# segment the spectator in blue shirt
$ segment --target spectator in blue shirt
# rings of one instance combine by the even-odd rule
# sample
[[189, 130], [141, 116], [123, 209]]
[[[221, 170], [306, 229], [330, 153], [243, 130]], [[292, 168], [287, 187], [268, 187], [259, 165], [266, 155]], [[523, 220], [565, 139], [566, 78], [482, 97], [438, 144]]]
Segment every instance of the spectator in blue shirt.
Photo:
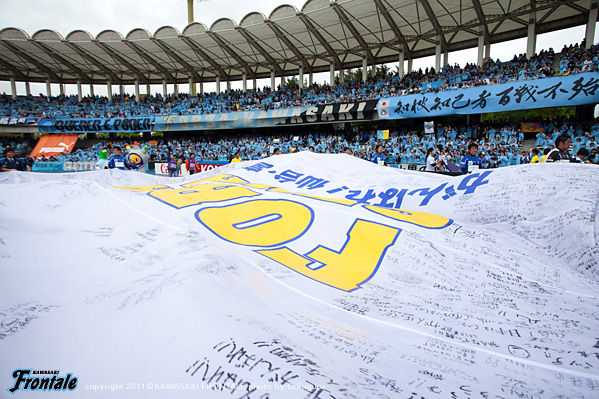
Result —
[[517, 149], [513, 149], [511, 153], [508, 158], [509, 158], [509, 165], [519, 165], [520, 163], [520, 156]]

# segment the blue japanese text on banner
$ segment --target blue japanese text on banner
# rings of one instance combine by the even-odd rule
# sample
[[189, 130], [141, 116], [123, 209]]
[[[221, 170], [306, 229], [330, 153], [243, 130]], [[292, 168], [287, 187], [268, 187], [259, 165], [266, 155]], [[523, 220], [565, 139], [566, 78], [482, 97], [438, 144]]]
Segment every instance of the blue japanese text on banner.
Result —
[[79, 132], [83, 133], [90, 132], [148, 132], [152, 130], [152, 125], [154, 121], [155, 117], [132, 117], [128, 118], [40, 118], [38, 121], [38, 130], [43, 133], [66, 132]]
[[594, 72], [565, 76], [523, 81], [432, 93], [385, 98], [380, 99], [377, 106], [379, 118], [384, 119], [398, 119], [428, 117], [456, 114], [472, 114], [500, 112], [527, 109], [579, 105], [599, 102], [599, 73]]

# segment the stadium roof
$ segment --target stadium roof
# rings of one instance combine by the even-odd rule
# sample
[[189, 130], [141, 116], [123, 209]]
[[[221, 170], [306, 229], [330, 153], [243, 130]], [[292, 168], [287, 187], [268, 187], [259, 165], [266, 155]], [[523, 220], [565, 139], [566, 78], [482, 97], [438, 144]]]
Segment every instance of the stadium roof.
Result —
[[398, 61], [400, 48], [405, 48], [405, 59], [434, 55], [436, 44], [440, 37], [442, 52], [477, 47], [479, 32], [483, 26], [486, 42], [495, 43], [527, 36], [530, 12], [536, 11], [536, 34], [587, 24], [589, 16], [589, 0], [350, 0], [346, 1], [308, 0], [300, 10], [290, 5], [280, 5], [267, 16], [257, 12], [248, 13], [239, 23], [227, 18], [221, 18], [208, 27], [202, 23], [192, 22], [181, 32], [170, 26], [161, 27], [153, 34], [142, 28], [135, 29], [125, 35], [113, 30], [105, 30], [94, 37], [84, 30], [75, 30], [64, 37], [52, 30], [42, 29], [31, 36], [18, 28], [6, 28], [0, 31], [0, 80], [10, 80], [12, 75], [17, 81], [64, 83], [76, 83], [79, 78], [82, 83], [105, 84], [108, 78], [115, 84], [134, 84], [137, 75], [141, 84], [160, 84], [165, 76], [168, 83], [187, 83], [191, 76], [195, 82], [211, 82], [219, 75], [221, 80], [241, 80], [245, 70], [248, 79], [270, 77], [270, 71], [274, 68], [276, 75], [297, 75], [301, 65], [305, 73], [329, 71], [332, 59], [336, 69], [360, 68], [365, 54], [369, 65]]

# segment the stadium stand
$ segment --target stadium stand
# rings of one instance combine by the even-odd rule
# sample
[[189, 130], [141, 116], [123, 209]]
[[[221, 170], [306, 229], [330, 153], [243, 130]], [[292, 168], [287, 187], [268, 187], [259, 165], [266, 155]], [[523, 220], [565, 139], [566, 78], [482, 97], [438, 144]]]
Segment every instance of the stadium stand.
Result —
[[[302, 90], [280, 86], [273, 90], [269, 87], [255, 90], [230, 90], [219, 93], [189, 94], [147, 96], [137, 101], [131, 95], [113, 95], [112, 100], [99, 96], [84, 97], [80, 103], [77, 96], [44, 97], [20, 96], [15, 99], [5, 94], [0, 97], [0, 117], [69, 117], [73, 118], [187, 115], [252, 110], [264, 110], [354, 101], [435, 91], [455, 90], [482, 85], [495, 84], [591, 71], [597, 71], [599, 59], [597, 44], [586, 50], [583, 42], [563, 48], [558, 63], [552, 49], [535, 54], [528, 60], [525, 54], [515, 55], [509, 62], [489, 59], [480, 67], [474, 64], [458, 65], [446, 65], [437, 72], [433, 67], [411, 72], [400, 78], [397, 73], [380, 74], [363, 81], [350, 80], [334, 86], [314, 84]], [[456, 126], [446, 125], [437, 126], [435, 136], [414, 132], [392, 130], [387, 141], [378, 140], [376, 130], [365, 130], [346, 132], [301, 132], [290, 135], [282, 135], [266, 131], [262, 134], [219, 134], [218, 138], [207, 136], [189, 136], [183, 139], [161, 138], [141, 143], [148, 146], [150, 159], [157, 162], [166, 160], [171, 153], [186, 159], [192, 152], [198, 161], [229, 161], [237, 150], [243, 160], [261, 159], [271, 154], [274, 147], [278, 147], [284, 153], [307, 150], [311, 146], [317, 153], [341, 153], [346, 146], [356, 156], [369, 161], [377, 145], [382, 144], [389, 164], [424, 164], [428, 147], [440, 147], [440, 155], [448, 161], [459, 162], [469, 142], [477, 142], [484, 168], [506, 166], [529, 162], [532, 157], [528, 148], [523, 148], [524, 136], [518, 125]], [[589, 162], [597, 163], [596, 147], [599, 140], [599, 124], [572, 124], [565, 120], [543, 124], [543, 129], [537, 133], [534, 146], [540, 149], [551, 148], [559, 134], [569, 134], [573, 139], [572, 154], [582, 148], [589, 149]], [[98, 150], [117, 145], [124, 147], [129, 143], [125, 141], [99, 141], [88, 147], [50, 158], [35, 158], [35, 162], [53, 161], [62, 162], [96, 162]], [[1, 141], [0, 158], [7, 146], [15, 149], [17, 155], [27, 156], [33, 145], [29, 141], [11, 138]], [[552, 69], [557, 63], [560, 71]]]
[[[479, 154], [483, 160], [483, 168], [501, 167], [531, 162], [531, 148], [524, 147], [524, 135], [517, 124], [496, 124], [482, 127], [444, 125], [438, 127], [435, 135], [391, 130], [388, 140], [377, 140], [377, 132], [373, 130], [346, 131], [333, 133], [323, 131], [319, 133], [310, 132], [281, 135], [267, 131], [259, 134], [239, 133], [220, 133], [216, 136], [206, 135], [195, 136], [191, 134], [179, 135], [175, 138], [158, 137], [138, 142], [140, 146], [147, 145], [150, 161], [161, 162], [166, 161], [171, 153], [186, 160], [193, 152], [198, 161], [230, 161], [234, 153], [240, 151], [242, 160], [256, 160], [271, 156], [274, 148], [279, 148], [282, 154], [305, 151], [312, 147], [316, 153], [342, 153], [346, 146], [356, 156], [369, 161], [379, 143], [383, 145], [388, 164], [405, 164], [424, 165], [428, 148], [441, 146], [440, 154], [445, 160], [457, 163], [465, 153], [468, 143], [473, 142], [479, 144]], [[561, 134], [570, 134], [573, 138], [572, 155], [582, 148], [588, 149], [590, 153], [588, 160], [593, 163], [599, 162], [596, 153], [599, 137], [599, 123], [588, 125], [571, 124], [565, 121], [546, 123], [533, 144], [539, 149], [553, 148], [555, 138]], [[69, 153], [49, 158], [35, 158], [36, 162], [52, 161], [61, 162], [97, 162], [99, 150], [116, 146], [125, 147], [132, 144], [133, 140], [97, 140], [92, 144], [83, 142], [83, 147]], [[31, 148], [31, 143], [13, 139], [3, 141], [1, 145], [14, 147], [17, 153], [26, 156]]]
[[366, 81], [352, 81], [333, 86], [314, 84], [302, 90], [289, 87], [278, 87], [273, 90], [269, 87], [255, 90], [230, 90], [219, 93], [206, 93], [193, 96], [186, 94], [170, 95], [165, 97], [160, 94], [145, 97], [136, 102], [134, 95], [113, 95], [111, 100], [102, 96], [86, 96], [79, 103], [77, 95], [52, 97], [38, 96], [20, 96], [15, 99], [4, 93], [0, 98], [0, 117], [70, 117], [74, 118], [97, 117], [124, 117], [209, 114], [251, 110], [264, 110], [346, 102], [446, 90], [456, 90], [468, 87], [533, 79], [598, 70], [599, 57], [596, 44], [589, 49], [579, 44], [562, 49], [559, 72], [553, 71], [554, 53], [552, 49], [535, 54], [528, 60], [525, 54], [515, 55], [510, 62], [488, 59], [481, 68], [473, 64], [466, 64], [463, 68], [458, 65], [445, 65], [438, 73], [432, 67], [406, 74], [403, 78], [394, 73], [371, 77]]

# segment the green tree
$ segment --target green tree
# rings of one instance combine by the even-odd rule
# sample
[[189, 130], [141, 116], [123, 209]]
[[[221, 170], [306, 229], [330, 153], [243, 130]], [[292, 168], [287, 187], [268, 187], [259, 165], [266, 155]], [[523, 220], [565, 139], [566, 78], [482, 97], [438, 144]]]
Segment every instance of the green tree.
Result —
[[293, 76], [293, 77], [287, 79], [285, 85], [287, 89], [295, 89], [299, 88], [299, 81], [297, 77]]
[[385, 76], [389, 73], [390, 69], [386, 64], [384, 64], [376, 68], [376, 76], [380, 77], [384, 77]]
[[362, 68], [357, 68], [355, 72], [354, 79], [357, 82], [362, 80]]
[[484, 114], [482, 116], [482, 121], [494, 123], [501, 122], [529, 122], [561, 120], [567, 119], [575, 116], [576, 107], [572, 106], [573, 107], [559, 107], [535, 109], [530, 109]]

